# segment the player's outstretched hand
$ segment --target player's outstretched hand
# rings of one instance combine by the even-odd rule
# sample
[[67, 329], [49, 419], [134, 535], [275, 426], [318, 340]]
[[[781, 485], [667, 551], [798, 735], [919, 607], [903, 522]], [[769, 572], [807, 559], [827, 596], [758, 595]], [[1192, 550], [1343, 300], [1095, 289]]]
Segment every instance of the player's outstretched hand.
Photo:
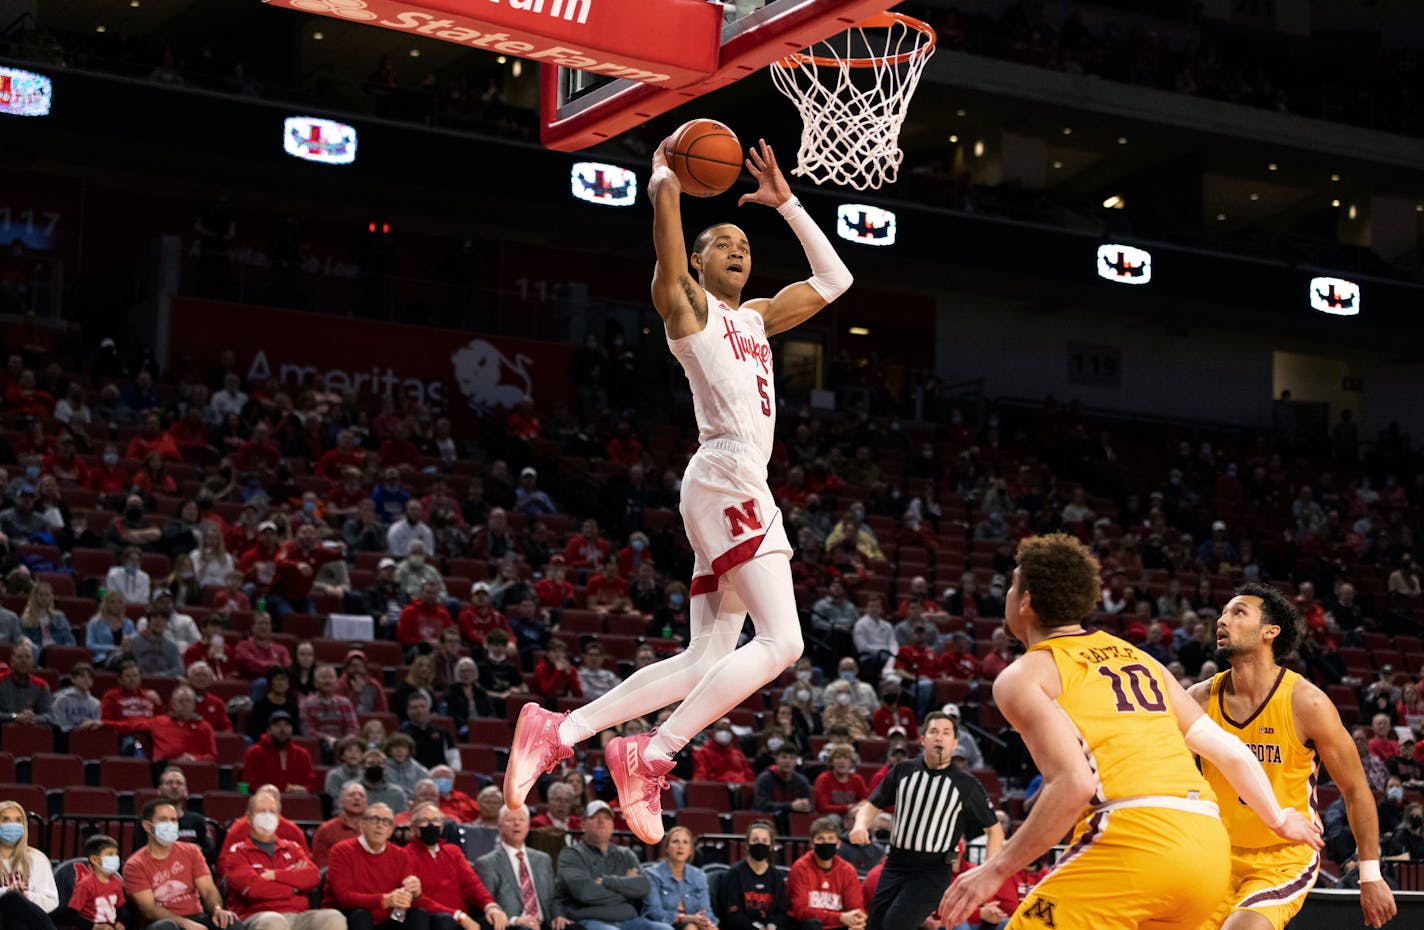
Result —
[[1282, 838], [1290, 842], [1307, 844], [1317, 850], [1323, 848], [1323, 838], [1321, 828], [1312, 822], [1298, 811], [1292, 808], [1287, 808], [1285, 820], [1274, 831]]
[[649, 197], [653, 196], [657, 188], [664, 184], [674, 184], [680, 194], [682, 185], [668, 163], [667, 154], [668, 147], [673, 139], [669, 137], [655, 148], [652, 159], [652, 169], [649, 181]]
[[868, 829], [861, 827], [853, 828], [849, 833], [848, 838], [851, 843], [855, 845], [867, 845], [869, 841]]
[[749, 149], [746, 164], [747, 169], [760, 184], [755, 192], [743, 195], [738, 202], [738, 207], [750, 203], [759, 203], [777, 209], [792, 198], [789, 186], [778, 166], [773, 150], [764, 139], [760, 139], [757, 145]]
[[1374, 881], [1364, 881], [1359, 884], [1360, 898], [1365, 924], [1370, 927], [1381, 928], [1397, 914], [1397, 906], [1390, 889], [1384, 879]]
[[955, 878], [942, 897], [937, 911], [941, 927], [954, 927], [965, 922], [974, 909], [994, 897], [1003, 881], [995, 879], [990, 868], [976, 868]]

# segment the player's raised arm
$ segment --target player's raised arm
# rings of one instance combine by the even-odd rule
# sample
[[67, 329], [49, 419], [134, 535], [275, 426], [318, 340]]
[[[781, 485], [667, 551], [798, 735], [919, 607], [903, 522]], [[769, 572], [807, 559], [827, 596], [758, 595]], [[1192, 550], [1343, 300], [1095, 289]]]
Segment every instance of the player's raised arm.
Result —
[[1324, 846], [1320, 828], [1295, 809], [1280, 807], [1269, 780], [1256, 757], [1242, 741], [1227, 733], [1202, 711], [1202, 707], [1160, 663], [1151, 660], [1157, 672], [1167, 686], [1172, 710], [1189, 749], [1208, 760], [1221, 771], [1241, 798], [1271, 830], [1287, 841], [1307, 844], [1316, 850]]
[[1301, 741], [1315, 747], [1321, 761], [1344, 799], [1351, 830], [1355, 838], [1360, 869], [1360, 898], [1366, 926], [1380, 928], [1395, 915], [1397, 907], [1387, 883], [1381, 877], [1379, 867], [1379, 829], [1377, 809], [1357, 751], [1334, 706], [1320, 690], [1307, 682], [1297, 681], [1292, 694], [1292, 707]]
[[666, 162], [666, 141], [656, 148], [652, 161], [653, 166], [648, 193], [654, 212], [653, 233], [656, 261], [652, 287], [652, 301], [672, 339], [700, 331], [706, 320], [707, 311], [705, 295], [701, 287], [691, 276], [681, 216], [681, 183]]
[[788, 223], [804, 248], [811, 267], [812, 278], [788, 286], [772, 298], [749, 301], [746, 305], [758, 311], [764, 319], [767, 336], [787, 331], [812, 316], [847, 290], [853, 282], [853, 277], [826, 235], [815, 223], [792, 193], [776, 162], [774, 153], [764, 139], [750, 150], [746, 162], [748, 170], [759, 182], [758, 190], [740, 197], [739, 206], [749, 203], [759, 203], [776, 209]]

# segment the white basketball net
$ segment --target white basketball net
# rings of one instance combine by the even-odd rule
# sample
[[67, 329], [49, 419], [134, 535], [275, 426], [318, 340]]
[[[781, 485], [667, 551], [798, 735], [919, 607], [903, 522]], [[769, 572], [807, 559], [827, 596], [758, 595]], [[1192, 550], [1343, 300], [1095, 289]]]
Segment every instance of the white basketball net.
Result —
[[911, 97], [936, 44], [932, 29], [906, 17], [884, 14], [771, 66], [774, 85], [796, 105], [803, 122], [795, 175], [807, 177], [819, 185], [829, 182], [863, 191], [896, 181], [904, 153], [897, 143]]

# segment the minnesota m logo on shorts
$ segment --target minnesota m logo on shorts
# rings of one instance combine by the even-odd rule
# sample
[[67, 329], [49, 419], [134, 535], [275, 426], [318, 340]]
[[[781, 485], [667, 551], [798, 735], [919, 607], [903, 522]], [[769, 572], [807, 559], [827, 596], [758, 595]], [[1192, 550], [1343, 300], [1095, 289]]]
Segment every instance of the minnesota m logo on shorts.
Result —
[[730, 506], [724, 509], [724, 514], [729, 522], [731, 536], [735, 538], [739, 537], [749, 530], [763, 530], [763, 523], [757, 509], [757, 503], [755, 499], [747, 499], [737, 506]]
[[1055, 928], [1056, 924], [1054, 916], [1055, 903], [1042, 897], [1034, 899], [1033, 903], [1024, 912], [1024, 916], [1038, 921], [1048, 928]]

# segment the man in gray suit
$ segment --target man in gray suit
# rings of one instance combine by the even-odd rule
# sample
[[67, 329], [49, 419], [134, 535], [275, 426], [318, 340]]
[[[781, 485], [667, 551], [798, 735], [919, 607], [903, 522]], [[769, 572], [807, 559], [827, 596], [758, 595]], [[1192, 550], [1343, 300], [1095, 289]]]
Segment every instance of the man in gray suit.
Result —
[[528, 806], [521, 806], [517, 811], [502, 807], [498, 819], [499, 841], [492, 851], [478, 858], [474, 864], [476, 872], [497, 903], [509, 917], [510, 926], [533, 930], [566, 930], [572, 923], [568, 918], [560, 915], [555, 896], [555, 879], [552, 861], [547, 853], [525, 846], [529, 831], [530, 819]]
[[584, 834], [581, 842], [564, 848], [559, 855], [557, 881], [560, 911], [587, 930], [672, 930], [671, 926], [641, 917], [641, 901], [650, 892], [650, 881], [640, 868], [633, 852], [623, 845], [609, 845], [614, 827], [613, 814], [608, 804], [599, 799], [588, 804], [583, 818]]

